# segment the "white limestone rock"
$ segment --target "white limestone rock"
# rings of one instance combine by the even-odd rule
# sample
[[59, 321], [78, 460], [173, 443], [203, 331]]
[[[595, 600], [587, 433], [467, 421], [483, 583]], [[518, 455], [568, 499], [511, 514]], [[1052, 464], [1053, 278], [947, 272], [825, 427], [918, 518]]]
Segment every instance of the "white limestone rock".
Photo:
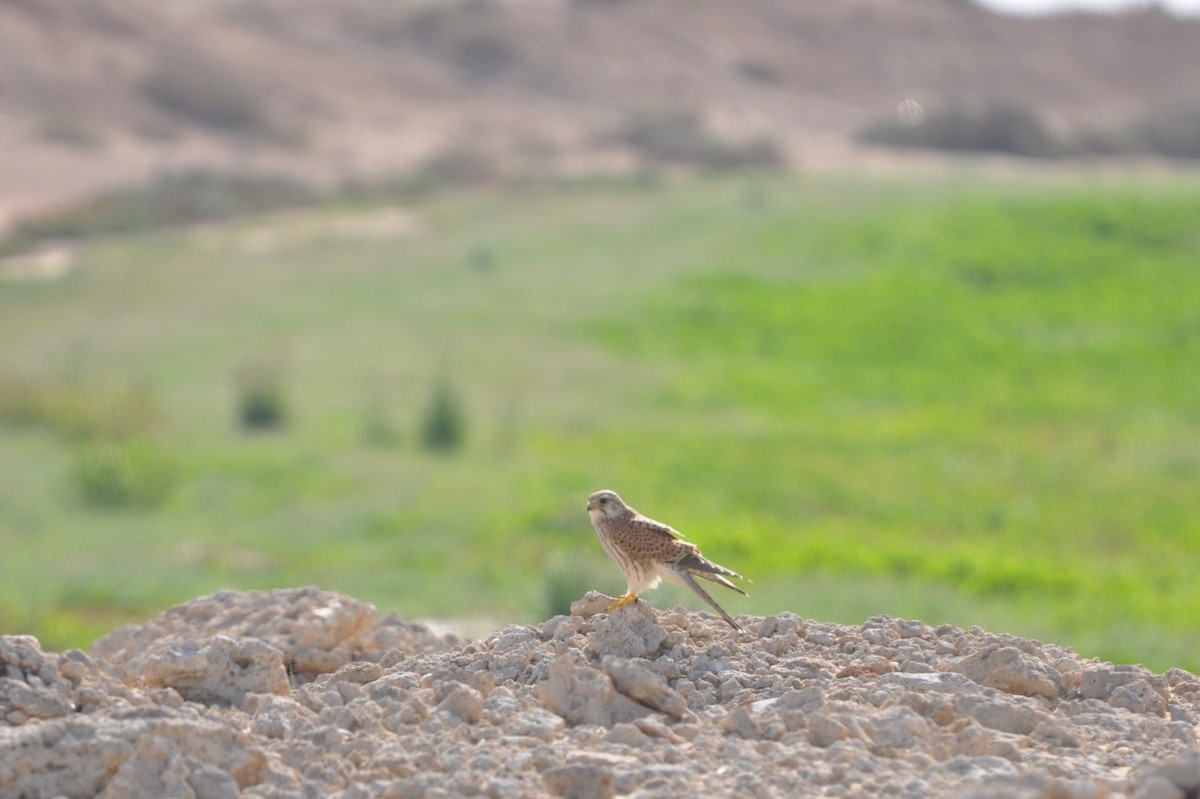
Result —
[[289, 694], [290, 686], [282, 653], [272, 646], [254, 638], [237, 640], [224, 636], [216, 636], [202, 640], [186, 640], [153, 649], [142, 658], [135, 660], [143, 685], [173, 688], [186, 700], [207, 704], [216, 703], [240, 705], [247, 693]]
[[734, 632], [718, 618], [677, 608], [660, 613], [646, 602], [609, 614], [607, 598], [593, 593], [576, 604], [576, 612], [535, 626], [510, 626], [480, 641], [461, 642], [391, 616], [378, 622], [371, 607], [338, 594], [301, 590], [214, 594], [169, 610], [147, 624], [115, 632], [84, 652], [45, 653], [31, 637], [0, 637], [0, 796], [59, 797], [140, 795], [253, 799], [413, 797], [777, 795], [957, 797], [985, 796], [1172, 799], [1200, 794], [1200, 763], [1195, 734], [1200, 712], [1200, 678], [1175, 668], [1165, 674], [1086, 660], [1054, 644], [878, 616], [858, 626], [809, 621], [792, 614], [744, 620], [749, 632]]

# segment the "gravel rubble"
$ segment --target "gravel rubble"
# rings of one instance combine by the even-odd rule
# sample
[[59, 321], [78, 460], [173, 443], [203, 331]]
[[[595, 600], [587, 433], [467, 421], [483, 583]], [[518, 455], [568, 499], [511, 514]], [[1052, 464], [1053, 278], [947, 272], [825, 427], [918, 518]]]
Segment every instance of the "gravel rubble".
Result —
[[1177, 668], [1158, 675], [1144, 668], [1083, 659], [1067, 648], [1012, 636], [878, 616], [857, 627], [817, 622], [791, 614], [738, 618], [747, 630], [738, 633], [707, 613], [655, 609], [643, 602], [609, 615], [607, 597], [589, 592], [571, 610], [535, 626], [509, 626], [477, 642], [442, 636], [342, 594], [304, 588], [262, 592], [218, 592], [172, 608], [144, 625], [120, 628], [85, 652], [46, 653], [32, 636], [0, 636], [0, 797], [105, 797], [417, 799], [552, 796], [574, 799], [699, 795], [778, 796], [1011, 797], [1181, 799], [1200, 796], [1200, 754], [1196, 747], [1200, 678]]

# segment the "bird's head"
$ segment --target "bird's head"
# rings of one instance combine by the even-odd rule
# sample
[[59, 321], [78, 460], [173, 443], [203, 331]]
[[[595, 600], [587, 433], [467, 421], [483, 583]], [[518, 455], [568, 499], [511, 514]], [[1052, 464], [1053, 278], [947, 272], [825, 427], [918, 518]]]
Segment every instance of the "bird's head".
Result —
[[615, 517], [628, 512], [628, 507], [614, 491], [608, 490], [600, 490], [590, 495], [587, 506], [587, 510], [593, 519], [603, 516]]

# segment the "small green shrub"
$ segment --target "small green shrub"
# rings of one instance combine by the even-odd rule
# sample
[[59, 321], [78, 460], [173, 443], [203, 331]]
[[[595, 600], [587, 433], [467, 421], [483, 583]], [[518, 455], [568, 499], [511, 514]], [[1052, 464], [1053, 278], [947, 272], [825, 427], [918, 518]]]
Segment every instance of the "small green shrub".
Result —
[[426, 449], [436, 451], [446, 451], [458, 449], [464, 443], [466, 434], [466, 424], [464, 412], [460, 400], [448, 380], [442, 378], [436, 385], [421, 426], [420, 440]]
[[239, 371], [237, 377], [237, 419], [243, 429], [249, 431], [265, 431], [283, 427], [289, 418], [282, 369], [275, 361], [257, 361], [245, 365]]
[[121, 444], [103, 444], [86, 447], [77, 456], [71, 473], [74, 484], [85, 502], [92, 506], [119, 509], [149, 509], [161, 506], [177, 482], [177, 466], [165, 451], [145, 441], [132, 441]]
[[247, 430], [268, 429], [284, 426], [286, 420], [286, 407], [280, 386], [262, 383], [244, 388], [239, 398], [239, 417], [241, 425]]

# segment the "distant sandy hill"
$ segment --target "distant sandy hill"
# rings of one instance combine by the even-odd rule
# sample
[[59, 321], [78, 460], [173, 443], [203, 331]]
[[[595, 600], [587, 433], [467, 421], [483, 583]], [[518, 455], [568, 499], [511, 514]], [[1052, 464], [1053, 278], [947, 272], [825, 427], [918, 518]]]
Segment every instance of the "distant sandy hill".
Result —
[[383, 4], [368, 0], [197, 0], [189, 2], [154, 0], [12, 0], [0, 5], [0, 137], [6, 149], [0, 179], [0, 221], [109, 185], [132, 182], [160, 170], [200, 165], [293, 172], [318, 181], [384, 175], [435, 159], [443, 169], [584, 172], [628, 167], [652, 147], [705, 146], [688, 138], [712, 136], [751, 158], [767, 149], [783, 162], [802, 168], [863, 158], [853, 137], [868, 121], [885, 117], [907, 98], [923, 104], [1007, 98], [1033, 107], [1054, 125], [1109, 124], [1149, 110], [1200, 98], [1200, 23], [1150, 11], [1114, 17], [1075, 15], [1033, 19], [997, 16], [962, 0], [844, 0], [825, 4], [772, 0], [739, 3], [710, 0], [436, 0]]

